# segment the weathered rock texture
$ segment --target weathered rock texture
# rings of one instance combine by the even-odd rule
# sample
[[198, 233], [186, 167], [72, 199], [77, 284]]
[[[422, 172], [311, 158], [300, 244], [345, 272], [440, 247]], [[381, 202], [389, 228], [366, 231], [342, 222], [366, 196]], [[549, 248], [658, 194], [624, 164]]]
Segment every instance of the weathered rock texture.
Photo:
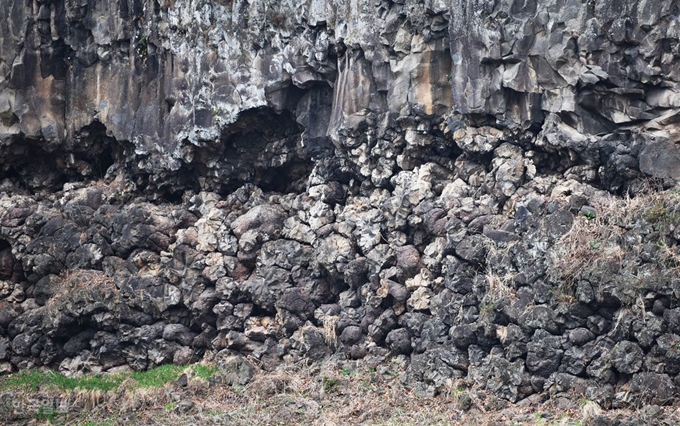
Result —
[[0, 371], [39, 365], [59, 366], [63, 371], [108, 370], [123, 365], [143, 369], [166, 362], [187, 363], [211, 354], [249, 371], [240, 354], [262, 361], [264, 367], [305, 358], [314, 361], [331, 356], [380, 361], [395, 355], [411, 361], [403, 382], [429, 394], [460, 379], [514, 401], [545, 391], [578, 393], [608, 406], [626, 404], [642, 396], [655, 404], [672, 402], [680, 385], [679, 196], [672, 190], [648, 195], [649, 179], [659, 188], [672, 188], [680, 177], [680, 4], [676, 1], [312, 0], [161, 0], [0, 0]]

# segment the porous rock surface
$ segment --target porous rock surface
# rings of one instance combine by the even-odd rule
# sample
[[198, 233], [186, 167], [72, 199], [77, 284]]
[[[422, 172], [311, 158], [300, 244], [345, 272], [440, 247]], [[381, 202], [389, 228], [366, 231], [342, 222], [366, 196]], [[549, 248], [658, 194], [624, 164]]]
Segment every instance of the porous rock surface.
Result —
[[[579, 394], [606, 406], [621, 406], [644, 399], [657, 405], [672, 402], [680, 385], [680, 286], [677, 264], [680, 218], [675, 205], [662, 201], [608, 220], [599, 231], [600, 207], [625, 194], [642, 195], [646, 180], [669, 189], [680, 179], [680, 5], [677, 1], [437, 0], [153, 0], [0, 0], [0, 371], [48, 364], [67, 372], [108, 371], [125, 365], [138, 370], [169, 362], [182, 364], [210, 356], [250, 373], [241, 355], [265, 368], [302, 359], [319, 362], [330, 356], [378, 363], [395, 356], [409, 363], [402, 381], [425, 395], [462, 380], [514, 402], [542, 392]], [[578, 229], [602, 238], [578, 240]]]

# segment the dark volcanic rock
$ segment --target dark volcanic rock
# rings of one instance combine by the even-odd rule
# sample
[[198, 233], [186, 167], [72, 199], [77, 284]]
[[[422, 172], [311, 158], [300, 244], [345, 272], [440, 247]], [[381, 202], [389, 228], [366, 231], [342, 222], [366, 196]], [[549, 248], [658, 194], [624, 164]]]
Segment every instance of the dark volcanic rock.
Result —
[[625, 341], [616, 344], [610, 354], [613, 366], [620, 372], [627, 374], [637, 373], [642, 365], [644, 353], [641, 348], [633, 342]]
[[557, 370], [560, 364], [564, 352], [561, 346], [561, 338], [557, 336], [553, 336], [543, 330], [538, 329], [534, 334], [532, 338], [527, 344], [527, 352], [526, 365], [528, 370], [542, 376], [546, 377]]
[[386, 335], [385, 344], [396, 354], [408, 354], [412, 351], [411, 338], [409, 331], [404, 328], [393, 330]]
[[654, 404], [660, 404], [662, 405], [671, 403], [675, 397], [676, 393], [676, 387], [667, 375], [654, 373], [638, 373], [633, 376], [631, 389], [631, 393], [647, 403]]
[[680, 70], [678, 9], [676, 3], [634, 0], [581, 2], [415, 1], [370, 2], [190, 1], [28, 2], [0, 1], [0, 370], [54, 366], [68, 372], [105, 371], [124, 365], [139, 370], [170, 362], [183, 364], [216, 357], [226, 381], [241, 387], [251, 379], [256, 364], [267, 370], [282, 362], [322, 363], [330, 356], [360, 360], [373, 367], [391, 357], [403, 368], [402, 380], [418, 394], [433, 395], [462, 381], [513, 402], [546, 391], [557, 402], [566, 391], [611, 407], [645, 401], [660, 404], [673, 400], [680, 377], [680, 309], [676, 306], [680, 240], [679, 147]]
[[185, 346], [190, 346], [195, 338], [196, 334], [192, 332], [189, 328], [183, 325], [179, 324], [169, 324], [164, 327], [162, 334], [163, 339], [177, 342]]

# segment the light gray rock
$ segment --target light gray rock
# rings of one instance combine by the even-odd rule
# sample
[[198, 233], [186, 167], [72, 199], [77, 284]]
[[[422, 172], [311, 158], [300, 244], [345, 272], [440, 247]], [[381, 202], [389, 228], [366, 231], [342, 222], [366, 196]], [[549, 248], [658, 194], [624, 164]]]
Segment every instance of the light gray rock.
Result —
[[224, 350], [216, 355], [218, 368], [223, 377], [224, 383], [233, 386], [243, 386], [249, 383], [256, 373], [255, 367], [244, 358], [244, 357], [236, 355], [231, 355], [228, 350]]
[[680, 180], [680, 150], [677, 145], [668, 141], [656, 141], [647, 145], [640, 154], [640, 170], [648, 175], [659, 178], [672, 178], [676, 180]]

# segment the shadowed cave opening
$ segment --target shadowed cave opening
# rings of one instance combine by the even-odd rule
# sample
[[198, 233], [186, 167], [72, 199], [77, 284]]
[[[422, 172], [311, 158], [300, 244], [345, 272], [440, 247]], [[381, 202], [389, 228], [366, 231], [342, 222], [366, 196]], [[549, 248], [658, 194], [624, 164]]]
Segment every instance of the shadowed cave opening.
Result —
[[56, 150], [47, 150], [44, 141], [26, 138], [17, 138], [7, 145], [0, 147], [0, 182], [7, 180], [14, 186], [32, 192], [36, 192], [44, 190], [52, 192], [60, 190], [65, 183], [88, 181], [103, 178], [109, 167], [115, 163], [121, 148], [114, 138], [106, 135], [106, 127], [101, 123], [95, 122], [83, 128], [77, 135], [72, 142], [61, 145]]
[[116, 164], [124, 168], [137, 185], [138, 190], [143, 191], [155, 199], [159, 196], [163, 201], [175, 204], [180, 203], [186, 190], [200, 191], [205, 190], [227, 195], [245, 184], [254, 184], [265, 192], [298, 193], [305, 190], [308, 178], [314, 167], [311, 152], [303, 147], [301, 140], [304, 129], [296, 120], [291, 110], [276, 111], [265, 107], [242, 112], [236, 122], [224, 128], [220, 138], [193, 149], [192, 161], [170, 175], [163, 173], [153, 176], [135, 166], [136, 162], [129, 158], [130, 150], [125, 150], [127, 142], [120, 142], [108, 135], [105, 124], [95, 122], [81, 129], [72, 141], [67, 141], [52, 150], [43, 140], [20, 137], [0, 148], [0, 183], [31, 193], [60, 191], [66, 182], [86, 182], [104, 178], [109, 168]]
[[306, 181], [313, 168], [314, 164], [302, 149], [301, 138], [303, 130], [289, 111], [283, 111], [278, 113], [270, 108], [262, 108], [243, 112], [234, 124], [224, 130], [220, 141], [222, 148], [221, 153], [225, 166], [235, 172], [229, 180], [220, 185], [219, 192], [225, 194], [232, 192], [245, 183], [253, 183], [265, 191], [282, 192], [301, 192], [305, 190]]
[[236, 122], [224, 128], [220, 138], [193, 149], [193, 159], [176, 173], [179, 185], [165, 191], [164, 200], [179, 200], [184, 189], [205, 190], [216, 192], [224, 196], [249, 183], [257, 186], [264, 191], [284, 193], [304, 191], [314, 163], [302, 146], [301, 139], [304, 128], [297, 123], [293, 114], [286, 110], [278, 112], [270, 108], [258, 108], [242, 112]]

